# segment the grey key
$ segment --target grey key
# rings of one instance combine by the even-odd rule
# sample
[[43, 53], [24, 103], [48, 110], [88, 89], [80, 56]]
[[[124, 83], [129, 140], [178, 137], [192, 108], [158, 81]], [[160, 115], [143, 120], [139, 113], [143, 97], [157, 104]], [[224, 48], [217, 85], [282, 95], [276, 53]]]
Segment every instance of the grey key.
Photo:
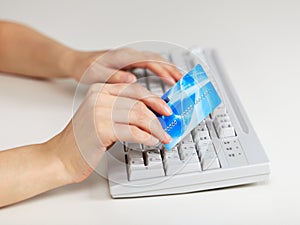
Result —
[[199, 150], [199, 154], [201, 162], [202, 170], [205, 170], [216, 169], [220, 168], [220, 165], [219, 160], [217, 156], [216, 152], [212, 143], [209, 144], [205, 146], [201, 146]]

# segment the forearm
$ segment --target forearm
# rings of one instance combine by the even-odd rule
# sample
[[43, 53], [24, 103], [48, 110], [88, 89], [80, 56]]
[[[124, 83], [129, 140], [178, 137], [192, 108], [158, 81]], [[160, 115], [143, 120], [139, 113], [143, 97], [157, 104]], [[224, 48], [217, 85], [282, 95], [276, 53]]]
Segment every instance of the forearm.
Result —
[[0, 152], [0, 207], [12, 204], [31, 197], [51, 189], [67, 184], [71, 182], [63, 164], [56, 155], [53, 150], [54, 146], [49, 143], [26, 146]]
[[37, 77], [41, 78], [64, 77], [72, 76], [72, 68], [76, 60], [75, 51], [47, 37], [28, 27], [14, 23], [0, 21], [0, 71], [4, 72]]

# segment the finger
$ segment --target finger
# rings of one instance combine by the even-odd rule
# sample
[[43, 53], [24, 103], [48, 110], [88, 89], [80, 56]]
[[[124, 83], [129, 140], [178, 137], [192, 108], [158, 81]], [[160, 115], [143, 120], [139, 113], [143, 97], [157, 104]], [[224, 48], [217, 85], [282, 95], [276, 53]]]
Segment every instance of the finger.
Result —
[[168, 143], [171, 141], [171, 137], [165, 132], [156, 116], [144, 105], [141, 105], [137, 104], [131, 109], [123, 109], [113, 110], [112, 115], [113, 121], [117, 123], [127, 124], [129, 125], [133, 125], [157, 138], [158, 139], [163, 143]]
[[161, 78], [166, 82], [171, 85], [174, 85], [178, 79], [171, 73], [170, 72], [167, 68], [167, 66], [162, 63], [152, 62], [147, 62], [145, 67], [155, 74]]
[[161, 65], [169, 72], [170, 76], [171, 76], [177, 81], [181, 79], [183, 75], [176, 67], [175, 65], [167, 63]]
[[99, 135], [99, 140], [102, 145], [106, 147], [111, 145], [112, 143], [116, 141], [116, 137], [112, 133], [116, 131], [113, 128], [113, 124], [118, 123], [130, 126], [134, 126], [154, 137], [159, 140], [163, 143], [169, 143], [172, 139], [163, 129], [160, 123], [154, 114], [141, 102], [139, 104], [135, 104], [132, 108], [117, 108], [119, 109], [101, 106], [98, 110], [96, 107], [95, 119], [96, 125], [97, 123], [98, 130], [101, 135]]
[[114, 134], [119, 141], [134, 142], [152, 146], [156, 145], [158, 143], [158, 139], [154, 138], [153, 136], [146, 132], [142, 130], [135, 126], [123, 124], [116, 123], [115, 125], [114, 123]]
[[105, 107], [110, 108], [115, 111], [117, 111], [121, 109], [125, 109], [130, 110], [136, 106], [138, 100], [120, 96], [116, 96], [105, 93], [102, 94], [98, 95], [97, 101], [96, 104], [101, 107]]
[[127, 67], [133, 68], [137, 67], [149, 69], [150, 70], [154, 73], [163, 78], [172, 78], [169, 82], [171, 84], [175, 84], [172, 81], [173, 78], [177, 82], [182, 76], [182, 75], [178, 69], [167, 60], [160, 55], [152, 52], [144, 51], [134, 51], [133, 54], [135, 59], [137, 59], [137, 62], [134, 62], [130, 65]]
[[110, 69], [112, 68], [103, 67], [102, 72], [103, 73], [98, 75], [101, 76], [101, 75], [105, 77], [105, 82], [112, 83], [134, 83], [136, 80], [136, 76], [133, 74], [132, 73], [120, 70]]
[[135, 75], [129, 72], [123, 71], [121, 70], [115, 73], [111, 76], [110, 77], [107, 81], [109, 83], [133, 83], [137, 81], [135, 80], [137, 80]]
[[124, 71], [110, 68], [104, 66], [98, 62], [94, 62], [88, 69], [82, 77], [81, 80], [82, 82], [89, 83], [105, 82], [114, 83], [132, 83], [136, 81], [136, 79], [135, 75], [129, 72]]
[[99, 94], [97, 99], [97, 103], [96, 103], [98, 106], [111, 108], [115, 110], [122, 109], [131, 109], [135, 105], [137, 100], [131, 99], [126, 97], [118, 96], [111, 95], [106, 93], [101, 93], [103, 94]]
[[107, 86], [105, 87], [108, 93], [112, 94], [112, 95], [125, 97], [134, 99], [142, 101], [144, 103], [159, 114], [168, 116], [172, 114], [172, 110], [171, 109], [166, 102], [162, 100], [159, 96], [155, 95], [145, 88], [138, 84], [133, 83], [135, 84], [116, 84], [112, 86]]
[[[149, 145], [155, 145], [159, 139], [163, 143], [168, 143], [172, 140], [167, 133], [165, 133], [156, 117], [153, 115], [151, 116], [152, 111], [145, 111], [149, 109], [145, 107], [143, 115], [138, 117], [136, 115], [142, 114], [136, 112], [135, 108], [131, 109], [120, 109], [115, 111], [111, 108], [101, 107], [101, 109], [95, 111], [95, 124], [97, 128], [98, 138], [101, 146], [107, 147], [112, 145], [116, 140], [129, 141], [142, 142]], [[115, 124], [121, 124], [123, 125], [121, 130], [117, 129], [116, 128]], [[130, 130], [127, 128], [130, 127]]]
[[[111, 146], [115, 141], [128, 141], [141, 143], [149, 145], [153, 145], [157, 144], [159, 140], [152, 135], [148, 132], [134, 125], [128, 123], [124, 123], [125, 119], [116, 119], [116, 114], [114, 114], [110, 108], [101, 107], [101, 110], [96, 111], [95, 117], [95, 121], [98, 132], [98, 139], [101, 145], [105, 147]], [[118, 115], [127, 114], [128, 116], [128, 110], [124, 113], [125, 110], [119, 111]], [[121, 123], [117, 122], [121, 120]]]
[[141, 62], [133, 64], [134, 67], [149, 69], [152, 72], [163, 79], [166, 82], [171, 85], [173, 85], [176, 83], [175, 79], [171, 73], [170, 75], [170, 73], [166, 68], [161, 65], [163, 64], [156, 61], [143, 61], [145, 62]]
[[118, 97], [105, 94], [101, 94], [97, 101], [97, 105], [101, 107], [100, 112], [101, 113], [104, 111], [103, 108], [110, 108], [111, 112], [106, 113], [105, 117], [110, 118], [115, 122], [127, 124], [134, 125], [154, 136], [159, 139], [163, 143], [168, 143], [171, 141], [171, 137], [163, 130], [162, 126], [154, 113], [142, 102], [137, 100], [124, 97]]

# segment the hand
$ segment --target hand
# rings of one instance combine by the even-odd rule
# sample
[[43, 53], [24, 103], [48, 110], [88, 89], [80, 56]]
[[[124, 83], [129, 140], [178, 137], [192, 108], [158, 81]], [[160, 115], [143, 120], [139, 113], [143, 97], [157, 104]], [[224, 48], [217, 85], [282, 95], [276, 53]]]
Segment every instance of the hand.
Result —
[[180, 79], [181, 75], [176, 68], [159, 55], [155, 53], [125, 48], [104, 51], [90, 52], [77, 51], [61, 44], [46, 36], [30, 28], [20, 24], [10, 22], [0, 21], [0, 27], [1, 31], [0, 40], [1, 45], [0, 52], [0, 71], [8, 73], [18, 74], [28, 76], [42, 78], [58, 78], [71, 77], [79, 81], [86, 83], [96, 83], [100, 82], [119, 83], [130, 83], [134, 82], [136, 78], [129, 70], [136, 68], [145, 68], [150, 70], [171, 84]]
[[169, 143], [172, 139], [163, 129], [160, 123], [154, 113], [149, 108], [158, 113], [164, 115], [171, 115], [172, 112], [168, 105], [159, 97], [153, 94], [143, 87], [137, 84], [94, 84], [91, 87], [83, 103], [72, 120], [61, 134], [54, 138], [54, 145], [59, 147], [59, 151], [56, 152], [59, 157], [67, 169], [73, 181], [78, 182], [86, 178], [93, 170], [97, 165], [106, 150], [118, 140], [121, 141], [136, 142], [148, 145], [155, 145], [160, 141], [163, 143]]
[[136, 81], [136, 78], [134, 74], [129, 71], [135, 68], [143, 68], [148, 69], [163, 79], [163, 80], [172, 85], [182, 77], [182, 74], [176, 69], [177, 68], [158, 54], [146, 51], [139, 51], [129, 48], [122, 48], [120, 49], [96, 52], [77, 52], [77, 61], [76, 59], [74, 68], [76, 68], [74, 74], [75, 79], [84, 83], [96, 83], [100, 82], [102, 83], [106, 82], [111, 83], [132, 83]]

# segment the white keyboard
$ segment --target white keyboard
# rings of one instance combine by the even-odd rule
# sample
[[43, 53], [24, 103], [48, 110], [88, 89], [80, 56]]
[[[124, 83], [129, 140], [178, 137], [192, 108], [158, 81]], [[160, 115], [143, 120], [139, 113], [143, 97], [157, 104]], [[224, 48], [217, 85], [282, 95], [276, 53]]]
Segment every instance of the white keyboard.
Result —
[[[209, 76], [222, 99], [222, 104], [208, 117], [203, 121], [175, 147], [170, 151], [165, 150], [162, 146], [151, 147], [135, 143], [117, 143], [107, 152], [109, 185], [112, 198], [136, 197], [185, 193], [257, 182], [266, 179], [270, 173], [269, 162], [261, 144], [257, 137], [235, 92], [228, 78], [221, 67], [214, 51], [195, 48], [190, 52], [179, 52], [163, 53], [166, 57], [180, 69], [187, 72], [196, 64], [205, 62], [213, 72]], [[153, 92], [161, 96], [169, 87], [147, 70], [136, 70], [138, 82]]]

